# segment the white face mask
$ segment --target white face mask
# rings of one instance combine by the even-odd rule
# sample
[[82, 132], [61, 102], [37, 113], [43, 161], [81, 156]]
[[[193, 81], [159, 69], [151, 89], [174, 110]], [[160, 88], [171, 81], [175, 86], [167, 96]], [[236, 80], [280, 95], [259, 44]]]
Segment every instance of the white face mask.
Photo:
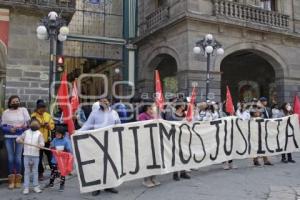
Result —
[[277, 109], [275, 109], [273, 110], [274, 114], [278, 114], [280, 111]]
[[289, 105], [286, 107], [287, 111], [291, 111], [292, 109], [293, 108]]

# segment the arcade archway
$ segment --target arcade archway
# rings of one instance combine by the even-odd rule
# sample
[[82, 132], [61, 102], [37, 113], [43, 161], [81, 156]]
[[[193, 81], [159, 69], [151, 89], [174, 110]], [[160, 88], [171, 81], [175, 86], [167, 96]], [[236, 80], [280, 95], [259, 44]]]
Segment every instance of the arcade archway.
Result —
[[262, 96], [267, 97], [270, 101], [270, 103], [279, 101], [278, 100], [276, 85], [276, 78], [278, 75], [278, 73], [276, 77], [276, 72], [273, 67], [268, 60], [261, 56], [260, 51], [250, 50], [242, 50], [233, 53], [224, 58], [221, 64], [221, 93], [223, 101], [226, 97], [226, 86], [227, 84], [230, 88], [233, 99], [235, 103], [241, 100], [249, 101], [253, 98], [258, 98]]
[[[168, 94], [174, 94], [178, 92], [177, 73], [177, 68], [178, 70], [177, 63], [175, 59], [175, 58], [168, 54], [159, 54], [151, 60], [150, 64], [148, 66], [148, 72], [149, 76], [153, 76], [150, 78], [153, 79], [154, 77], [154, 70], [158, 70], [159, 72], [163, 87], [163, 91], [168, 97]], [[152, 86], [154, 92], [154, 81], [152, 81]]]

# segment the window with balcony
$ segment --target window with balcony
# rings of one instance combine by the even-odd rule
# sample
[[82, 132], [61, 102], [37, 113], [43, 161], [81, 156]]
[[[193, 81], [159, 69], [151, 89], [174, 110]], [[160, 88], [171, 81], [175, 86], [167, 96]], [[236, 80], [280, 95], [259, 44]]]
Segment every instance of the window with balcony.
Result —
[[226, 19], [230, 18], [235, 19], [238, 21], [250, 22], [267, 26], [274, 28], [280, 28], [287, 29], [289, 25], [289, 16], [276, 11], [276, 0], [215, 0], [215, 13], [218, 17]]
[[276, 9], [276, 0], [249, 0], [246, 2], [250, 5], [260, 8], [270, 11], [275, 11]]
[[228, 1], [238, 3], [250, 5], [255, 7], [264, 9], [265, 10], [272, 11], [276, 11], [276, 0], [230, 0]]
[[168, 0], [155, 0], [156, 9], [157, 8], [162, 7], [167, 5]]

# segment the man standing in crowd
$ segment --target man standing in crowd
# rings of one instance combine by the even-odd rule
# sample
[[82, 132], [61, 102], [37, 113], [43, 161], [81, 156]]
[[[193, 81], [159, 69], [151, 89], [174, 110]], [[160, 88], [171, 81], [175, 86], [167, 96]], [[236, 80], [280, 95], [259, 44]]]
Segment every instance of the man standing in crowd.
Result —
[[262, 110], [263, 117], [264, 119], [268, 119], [272, 118], [272, 112], [270, 107], [268, 107], [268, 102], [266, 97], [261, 97], [260, 99], [260, 103], [261, 101], [263, 112]]
[[128, 123], [129, 122], [129, 118], [127, 109], [126, 105], [123, 102], [122, 103], [120, 99], [114, 99], [114, 102], [112, 106], [112, 110], [113, 108], [118, 114], [122, 124], [124, 123]]
[[[106, 98], [101, 98], [99, 101], [99, 108], [97, 109], [93, 109], [92, 113], [91, 113], [86, 122], [79, 131], [91, 130], [95, 129], [102, 128], [112, 125], [121, 123], [117, 112], [112, 109], [111, 109], [109, 100], [105, 97]], [[105, 189], [105, 191], [113, 193], [118, 193], [117, 189], [111, 188], [107, 188], [109, 189]], [[96, 196], [100, 194], [100, 190], [99, 190], [92, 192], [92, 196]]]

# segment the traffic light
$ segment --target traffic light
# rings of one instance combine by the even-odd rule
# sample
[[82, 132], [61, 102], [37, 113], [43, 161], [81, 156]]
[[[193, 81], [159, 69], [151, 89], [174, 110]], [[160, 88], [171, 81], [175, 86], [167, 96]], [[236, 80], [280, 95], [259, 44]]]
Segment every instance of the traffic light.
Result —
[[64, 57], [62, 56], [57, 56], [56, 68], [58, 72], [62, 72], [64, 69]]

